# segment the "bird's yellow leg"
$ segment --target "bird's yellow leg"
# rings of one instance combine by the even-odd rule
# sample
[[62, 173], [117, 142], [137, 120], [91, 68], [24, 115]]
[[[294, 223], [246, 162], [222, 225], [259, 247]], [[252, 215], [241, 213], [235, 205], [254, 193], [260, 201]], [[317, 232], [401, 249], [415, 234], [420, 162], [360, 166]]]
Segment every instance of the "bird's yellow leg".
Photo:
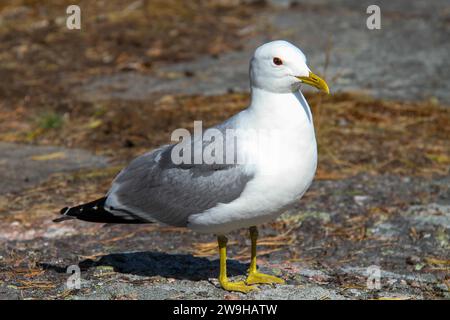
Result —
[[249, 284], [272, 284], [276, 283], [279, 284], [283, 284], [286, 282], [282, 279], [274, 276], [261, 273], [257, 271], [256, 251], [256, 247], [258, 235], [258, 229], [254, 226], [250, 227], [251, 251], [251, 261], [249, 269], [249, 273], [245, 283]]
[[227, 271], [226, 267], [227, 261], [226, 246], [228, 241], [226, 237], [221, 235], [222, 236], [218, 236], [218, 241], [220, 257], [220, 266], [219, 281], [221, 286], [224, 290], [231, 291], [236, 291], [246, 293], [256, 289], [255, 287], [248, 285], [243, 281], [235, 282], [230, 282], [227, 277]]

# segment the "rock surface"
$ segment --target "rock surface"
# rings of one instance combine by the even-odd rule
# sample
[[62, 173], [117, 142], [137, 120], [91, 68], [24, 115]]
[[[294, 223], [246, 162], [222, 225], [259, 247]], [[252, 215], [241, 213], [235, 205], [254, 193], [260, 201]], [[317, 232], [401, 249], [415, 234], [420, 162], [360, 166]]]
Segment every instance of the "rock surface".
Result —
[[105, 158], [95, 156], [86, 151], [77, 149], [69, 149], [51, 146], [34, 146], [0, 142], [0, 192], [5, 193], [17, 191], [34, 186], [41, 182], [45, 181], [51, 174], [79, 170], [85, 168], [100, 168], [105, 166], [107, 162]]
[[404, 100], [435, 99], [446, 103], [450, 102], [450, 83], [444, 80], [450, 69], [448, 55], [450, 44], [447, 40], [450, 36], [448, 24], [449, 8], [447, 1], [441, 0], [430, 3], [419, 1], [380, 1], [382, 24], [381, 30], [369, 30], [366, 26], [367, 15], [366, 10], [372, 1], [324, 1], [292, 1], [288, 8], [285, 1], [269, 1], [275, 6], [258, 13], [258, 23], [250, 30], [241, 30], [253, 34], [248, 42], [243, 45], [242, 50], [212, 57], [202, 56], [191, 62], [175, 64], [160, 68], [153, 74], [145, 75], [134, 72], [119, 73], [96, 77], [86, 82], [84, 86], [74, 89], [86, 100], [99, 100], [115, 98], [128, 100], [152, 98], [155, 93], [213, 95], [248, 90], [248, 64], [255, 47], [271, 39], [285, 39], [299, 45], [308, 57], [310, 66], [320, 74], [325, 74], [332, 92], [347, 91], [362, 91], [378, 97]]
[[[398, 299], [449, 298], [448, 283], [448, 259], [450, 215], [449, 179], [406, 179], [390, 176], [361, 176], [333, 181], [316, 181], [306, 196], [294, 210], [285, 213], [276, 221], [260, 228], [259, 264], [262, 271], [283, 277], [288, 284], [277, 286], [259, 286], [260, 290], [249, 294], [229, 293], [219, 289], [217, 281], [218, 265], [216, 244], [213, 236], [196, 234], [182, 229], [154, 225], [134, 226], [105, 226], [73, 221], [58, 226], [60, 233], [55, 233], [48, 217], [43, 217], [39, 227], [35, 226], [35, 236], [27, 239], [9, 237], [0, 250], [0, 264], [2, 271], [1, 298], [130, 299], [362, 299], [372, 298]], [[243, 279], [248, 265], [249, 244], [247, 232], [242, 230], [230, 235], [228, 272], [233, 279]], [[67, 268], [72, 265], [80, 266], [81, 286], [79, 290], [69, 290]], [[372, 195], [362, 204], [354, 200], [356, 195]], [[369, 280], [378, 275], [372, 270], [378, 270], [379, 288]], [[13, 223], [9, 225], [2, 223], [2, 228], [18, 228]], [[417, 202], [430, 204], [416, 206]]]

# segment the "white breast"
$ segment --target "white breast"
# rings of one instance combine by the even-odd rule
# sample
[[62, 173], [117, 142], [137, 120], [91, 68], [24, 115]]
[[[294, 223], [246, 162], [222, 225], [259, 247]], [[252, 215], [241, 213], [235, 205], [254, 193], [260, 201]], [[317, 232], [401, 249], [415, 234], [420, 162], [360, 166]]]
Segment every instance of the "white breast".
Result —
[[312, 182], [317, 164], [317, 150], [312, 117], [308, 104], [300, 92], [293, 94], [276, 94], [263, 92], [252, 92], [252, 105], [241, 114], [238, 123], [239, 127], [248, 129], [252, 128], [259, 132], [259, 143], [255, 144], [255, 140], [244, 143], [239, 151], [246, 153], [253, 162], [248, 164], [248, 170], [253, 170], [254, 178], [246, 186], [240, 197], [230, 203], [218, 205], [202, 213], [191, 216], [189, 220], [189, 228], [201, 232], [213, 232], [219, 234], [226, 233], [235, 229], [257, 225], [272, 220], [281, 213], [283, 209], [300, 199]]

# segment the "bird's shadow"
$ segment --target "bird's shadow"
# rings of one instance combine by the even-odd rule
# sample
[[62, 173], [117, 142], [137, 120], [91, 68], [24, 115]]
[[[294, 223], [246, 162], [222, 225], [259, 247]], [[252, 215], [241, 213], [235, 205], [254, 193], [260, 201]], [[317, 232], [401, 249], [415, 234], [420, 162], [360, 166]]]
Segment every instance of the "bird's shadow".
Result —
[[[158, 252], [131, 252], [127, 253], [115, 253], [102, 256], [96, 261], [89, 259], [84, 260], [79, 263], [80, 271], [85, 272], [100, 266], [108, 266], [112, 267], [114, 271], [119, 273], [150, 277], [157, 276], [182, 280], [192, 280], [196, 281], [211, 278], [217, 278], [219, 273], [219, 260], [210, 260], [206, 258], [199, 257], [195, 257], [189, 254], [170, 254]], [[248, 268], [248, 264], [233, 260], [227, 260], [227, 272], [229, 276], [232, 276], [245, 274]], [[59, 273], [66, 273], [67, 268], [50, 264], [40, 264], [45, 269], [53, 270]]]

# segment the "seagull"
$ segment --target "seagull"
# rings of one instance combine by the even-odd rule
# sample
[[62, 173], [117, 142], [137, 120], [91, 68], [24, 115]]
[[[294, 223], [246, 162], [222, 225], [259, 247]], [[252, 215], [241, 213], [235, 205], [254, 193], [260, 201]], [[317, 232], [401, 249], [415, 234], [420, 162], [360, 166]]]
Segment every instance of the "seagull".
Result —
[[[329, 94], [329, 88], [325, 81], [310, 70], [304, 52], [284, 39], [263, 44], [256, 49], [250, 61], [251, 102], [247, 108], [221, 123], [206, 130], [200, 137], [191, 139], [188, 143], [181, 141], [163, 146], [137, 157], [117, 175], [106, 195], [100, 199], [77, 206], [63, 208], [56, 222], [73, 219], [102, 223], [152, 223], [156, 222], [179, 227], [185, 227], [197, 232], [217, 234], [220, 259], [219, 283], [224, 290], [247, 293], [256, 289], [256, 284], [284, 284], [284, 279], [258, 272], [256, 250], [258, 234], [257, 226], [274, 219], [300, 199], [312, 183], [317, 165], [317, 146], [311, 111], [307, 102], [300, 90], [303, 84], [310, 85]], [[228, 279], [226, 267], [227, 233], [240, 228], [249, 228], [251, 243], [251, 260], [246, 280], [233, 282]], [[180, 152], [184, 159], [190, 160], [212, 143], [213, 139], [204, 139], [209, 132], [225, 135], [222, 149], [218, 148], [214, 153], [216, 161], [174, 161], [174, 157], [182, 146], [187, 147]], [[259, 135], [252, 134], [236, 135], [238, 139], [230, 138], [228, 134], [239, 130], [267, 133]], [[233, 150], [237, 156], [219, 155]], [[200, 140], [200, 147], [188, 148]], [[269, 143], [269, 132], [276, 132]], [[236, 147], [227, 149], [232, 144]]]

